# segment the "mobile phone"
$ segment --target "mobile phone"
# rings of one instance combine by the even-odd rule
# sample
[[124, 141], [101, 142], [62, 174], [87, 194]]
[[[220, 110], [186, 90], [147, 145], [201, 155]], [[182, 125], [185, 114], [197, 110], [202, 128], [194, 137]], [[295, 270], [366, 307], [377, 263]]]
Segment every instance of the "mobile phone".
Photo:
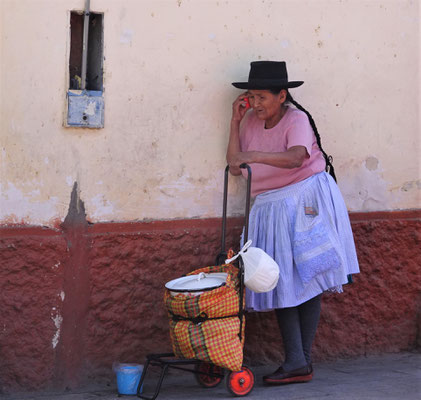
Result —
[[246, 110], [250, 108], [250, 105], [248, 97], [245, 97], [243, 100], [245, 104], [244, 106], [246, 109]]

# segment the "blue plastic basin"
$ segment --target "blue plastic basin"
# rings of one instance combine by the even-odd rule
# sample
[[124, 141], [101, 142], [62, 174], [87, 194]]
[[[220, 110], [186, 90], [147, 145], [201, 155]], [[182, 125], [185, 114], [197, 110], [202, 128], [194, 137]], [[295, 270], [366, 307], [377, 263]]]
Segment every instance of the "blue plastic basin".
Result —
[[[137, 395], [137, 389], [141, 376], [143, 369], [143, 365], [121, 365], [116, 369], [116, 373], [118, 393], [124, 395]], [[142, 393], [142, 387], [140, 391]]]

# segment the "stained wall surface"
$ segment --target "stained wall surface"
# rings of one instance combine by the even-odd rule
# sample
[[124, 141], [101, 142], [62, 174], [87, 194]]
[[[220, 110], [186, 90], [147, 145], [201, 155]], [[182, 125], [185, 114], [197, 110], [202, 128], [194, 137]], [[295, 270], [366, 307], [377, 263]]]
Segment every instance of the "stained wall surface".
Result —
[[[131, 1], [91, 0], [91, 11], [104, 14], [104, 72], [105, 128], [93, 130], [63, 127], [67, 105], [70, 11], [84, 9], [84, 0], [1, 0], [1, 170], [2, 178], [0, 222], [53, 226], [64, 221], [73, 185], [77, 182], [81, 197], [85, 203], [88, 220], [93, 222], [183, 218], [220, 216], [222, 176], [232, 102], [239, 93], [229, 82], [247, 79], [250, 60], [287, 60], [291, 80], [305, 80], [305, 85], [292, 91], [297, 100], [310, 110], [318, 125], [326, 151], [333, 155], [340, 185], [350, 211], [370, 211], [418, 208], [420, 203], [419, 92], [420, 13], [418, 1], [367, 0], [243, 1], [207, 1], [201, 0]], [[232, 186], [230, 215], [239, 214], [242, 208], [243, 183], [239, 177]]]
[[[0, 249], [3, 255], [0, 273], [0, 313], [2, 324], [0, 343], [2, 354], [0, 358], [0, 393], [54, 387], [73, 388], [96, 382], [105, 383], [115, 379], [111, 367], [114, 362], [130, 362], [144, 364], [147, 354], [172, 351], [168, 329], [169, 321], [163, 301], [163, 289], [166, 282], [198, 268], [213, 264], [220, 249], [220, 219], [140, 223], [85, 224], [82, 219], [71, 230], [67, 221], [64, 230], [17, 227], [0, 229]], [[352, 214], [351, 219], [362, 273], [354, 276], [354, 283], [345, 286], [342, 294], [323, 294], [321, 318], [313, 349], [313, 361], [421, 349], [421, 294], [419, 289], [421, 256], [421, 212], [406, 211], [398, 213], [376, 213], [367, 218], [366, 213]], [[246, 313], [246, 337], [244, 356], [246, 365], [277, 364], [283, 359], [282, 341], [273, 313]], [[241, 217], [228, 220], [227, 246], [237, 248], [243, 221]]]
[[[313, 113], [326, 151], [333, 155], [339, 184], [351, 215], [361, 272], [342, 295], [326, 296], [314, 350], [314, 360], [413, 349], [421, 347], [420, 276], [420, 118], [419, 1], [401, 0], [206, 1], [198, 0], [91, 0], [91, 11], [104, 14], [104, 77], [105, 125], [103, 129], [65, 128], [70, 46], [70, 12], [83, 10], [84, 0], [0, 0], [1, 12], [0, 128], [1, 140], [0, 281], [0, 392], [56, 387], [79, 387], [88, 380], [113, 379], [112, 362], [144, 362], [146, 353], [169, 350], [168, 321], [162, 301], [164, 283], [196, 268], [212, 264], [220, 246], [223, 175], [231, 105], [238, 93], [229, 83], [247, 79], [250, 60], [287, 60], [291, 80], [305, 80], [305, 85], [292, 91], [295, 98]], [[245, 358], [250, 365], [278, 362], [283, 357], [281, 344], [274, 350], [272, 343], [279, 340], [272, 313], [247, 315]], [[237, 217], [244, 209], [244, 181], [234, 176], [230, 181], [227, 245], [237, 248], [243, 220]]]

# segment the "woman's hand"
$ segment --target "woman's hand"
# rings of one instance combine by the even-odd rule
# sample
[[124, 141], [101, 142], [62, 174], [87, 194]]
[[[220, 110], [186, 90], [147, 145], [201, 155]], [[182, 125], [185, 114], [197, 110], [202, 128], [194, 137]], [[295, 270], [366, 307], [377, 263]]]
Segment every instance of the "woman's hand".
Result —
[[247, 92], [246, 92], [237, 97], [237, 98], [234, 102], [232, 108], [232, 121], [236, 121], [239, 122], [242, 120], [248, 109], [247, 104], [245, 100], [247, 97]]
[[237, 170], [239, 169], [240, 165], [244, 163], [249, 164], [255, 162], [254, 157], [254, 153], [256, 152], [239, 152], [235, 154], [234, 154], [229, 158], [228, 163], [230, 167], [230, 169]]

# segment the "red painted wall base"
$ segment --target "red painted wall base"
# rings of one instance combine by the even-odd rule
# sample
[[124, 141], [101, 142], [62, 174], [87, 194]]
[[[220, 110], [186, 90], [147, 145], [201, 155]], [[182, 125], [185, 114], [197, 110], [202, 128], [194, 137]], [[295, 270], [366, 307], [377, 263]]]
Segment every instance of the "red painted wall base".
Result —
[[[168, 321], [162, 301], [164, 283], [196, 268], [212, 264], [220, 249], [220, 219], [140, 223], [68, 224], [57, 230], [22, 226], [1, 228], [0, 309], [0, 371], [0, 391], [34, 390], [54, 386], [80, 387], [86, 379], [113, 378], [111, 367], [114, 361], [143, 363], [146, 353], [169, 351]], [[325, 294], [320, 324], [316, 337], [313, 358], [319, 360], [412, 349], [420, 345], [420, 320], [421, 211], [352, 214], [351, 219], [362, 273], [354, 277], [355, 283], [346, 286], [343, 294]], [[248, 364], [276, 363], [282, 360], [282, 344], [273, 313], [251, 313], [247, 315], [245, 355]], [[228, 221], [227, 246], [237, 248], [243, 219], [232, 218]]]

